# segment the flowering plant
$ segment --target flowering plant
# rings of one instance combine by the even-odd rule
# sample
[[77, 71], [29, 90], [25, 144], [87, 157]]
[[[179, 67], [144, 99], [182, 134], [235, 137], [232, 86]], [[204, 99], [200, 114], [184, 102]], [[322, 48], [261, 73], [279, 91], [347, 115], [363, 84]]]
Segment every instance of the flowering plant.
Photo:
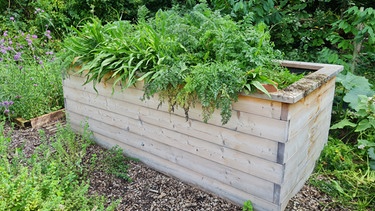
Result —
[[[2, 106], [0, 106], [1, 115], [5, 115], [15, 117], [21, 117], [28, 119], [53, 111], [57, 110], [63, 107], [62, 87], [62, 83], [60, 71], [54, 66], [55, 53], [58, 43], [52, 37], [49, 30], [46, 30], [42, 36], [21, 31], [15, 31], [14, 28], [9, 28], [8, 30], [0, 31], [0, 101]], [[9, 21], [15, 24], [15, 20], [12, 16]], [[6, 24], [9, 26], [12, 24]]]

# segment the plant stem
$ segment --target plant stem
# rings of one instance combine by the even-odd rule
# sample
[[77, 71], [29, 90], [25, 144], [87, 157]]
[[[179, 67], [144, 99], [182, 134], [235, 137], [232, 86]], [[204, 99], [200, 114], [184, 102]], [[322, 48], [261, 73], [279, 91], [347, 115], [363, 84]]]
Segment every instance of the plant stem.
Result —
[[[357, 64], [357, 59], [359, 54], [361, 50], [363, 39], [358, 42], [354, 40], [353, 47], [354, 45], [353, 54], [351, 68], [352, 73], [355, 73], [355, 71]], [[357, 25], [357, 27], [358, 31], [362, 31], [364, 26], [363, 22]], [[361, 7], [360, 10], [360, 12], [362, 12], [364, 11], [364, 7]]]

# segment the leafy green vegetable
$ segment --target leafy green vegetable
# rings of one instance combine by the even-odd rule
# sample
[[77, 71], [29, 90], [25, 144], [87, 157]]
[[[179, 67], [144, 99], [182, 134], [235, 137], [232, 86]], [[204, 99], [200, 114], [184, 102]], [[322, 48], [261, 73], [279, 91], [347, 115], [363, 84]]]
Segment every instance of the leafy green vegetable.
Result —
[[[207, 121], [215, 109], [221, 109], [222, 123], [227, 123], [231, 116], [231, 103], [237, 100], [238, 93], [245, 90], [252, 92], [258, 89], [268, 94], [262, 87], [261, 83], [273, 84], [275, 80], [284, 87], [300, 78], [290, 77], [291, 73], [274, 61], [281, 58], [281, 52], [274, 50], [265, 24], [253, 25], [248, 21], [235, 22], [228, 16], [221, 16], [219, 12], [211, 11], [206, 4], [198, 4], [189, 12], [182, 14], [176, 10], [160, 11], [151, 19], [140, 18], [137, 24], [121, 21], [114, 22], [103, 26], [99, 20], [93, 19], [91, 23], [85, 25], [72, 36], [66, 39], [64, 45], [67, 51], [63, 56], [66, 60], [66, 70], [74, 58], [74, 66], [80, 66], [78, 73], [85, 74], [87, 78], [86, 83], [91, 82], [96, 83], [114, 78], [113, 86], [120, 84], [125, 88], [132, 86], [139, 80], [144, 80], [144, 99], [152, 97], [155, 93], [159, 94], [161, 103], [168, 102], [170, 112], [176, 107], [182, 107], [187, 115], [189, 108], [196, 103], [201, 103], [203, 108], [203, 119]], [[280, 80], [280, 75], [293, 80]]]

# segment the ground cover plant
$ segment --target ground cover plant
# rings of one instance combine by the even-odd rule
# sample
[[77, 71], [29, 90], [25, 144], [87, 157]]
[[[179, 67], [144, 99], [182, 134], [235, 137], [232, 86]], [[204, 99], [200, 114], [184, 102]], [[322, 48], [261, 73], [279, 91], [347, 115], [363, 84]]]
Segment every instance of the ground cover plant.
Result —
[[219, 12], [215, 12], [209, 9], [206, 4], [198, 4], [190, 11], [182, 14], [178, 9], [157, 12], [155, 17], [146, 20], [145, 15], [139, 17], [137, 24], [132, 24], [126, 21], [118, 21], [103, 25], [99, 20], [95, 19], [76, 30], [76, 34], [65, 39], [64, 43], [65, 51], [62, 57], [67, 58], [64, 69], [72, 69], [71, 65], [80, 67], [78, 73], [84, 73], [87, 78], [86, 83], [93, 81], [95, 87], [96, 83], [110, 79], [114, 79], [113, 86], [120, 84], [124, 88], [135, 85], [137, 81], [144, 80], [144, 98], [148, 98], [158, 93], [161, 101], [168, 104], [171, 111], [176, 107], [182, 107], [186, 112], [188, 118], [188, 109], [198, 101], [203, 106], [203, 119], [207, 121], [215, 109], [221, 109], [222, 124], [227, 123], [231, 116], [231, 103], [236, 101], [239, 93], [243, 91], [253, 92], [258, 89], [268, 94], [261, 83], [275, 84], [275, 82], [282, 88], [299, 79], [280, 66], [275, 60], [281, 58], [281, 53], [274, 49], [265, 24], [254, 25], [247, 21], [235, 22], [228, 16], [221, 16]]
[[8, 30], [1, 31], [0, 40], [0, 108], [1, 116], [6, 116], [10, 118], [17, 117], [21, 117], [25, 119], [29, 119], [63, 108], [62, 85], [62, 80], [61, 73], [54, 63], [55, 55], [57, 48], [56, 40], [53, 39], [48, 29], [42, 33], [32, 33], [16, 30], [15, 21], [12, 17], [8, 21]]
[[[0, 122], [0, 210], [114, 210], [118, 202], [116, 201], [107, 206], [105, 196], [88, 195], [89, 182], [87, 176], [90, 172], [88, 166], [82, 161], [86, 154], [86, 149], [93, 143], [89, 138], [89, 133], [85, 132], [82, 137], [77, 135], [68, 127], [60, 127], [54, 137], [48, 138], [45, 135], [44, 130], [40, 130], [40, 145], [36, 146], [32, 154], [25, 154], [24, 146], [14, 146], [11, 142], [10, 134], [5, 134], [4, 129], [4, 122]], [[122, 174], [126, 174], [124, 167], [124, 156], [121, 160], [112, 161], [102, 164], [102, 161], [96, 161], [96, 165], [101, 165], [109, 169], [116, 167], [121, 167]], [[109, 151], [106, 156], [111, 157], [116, 157], [116, 149], [113, 152]], [[112, 163], [117, 165], [112, 167]]]

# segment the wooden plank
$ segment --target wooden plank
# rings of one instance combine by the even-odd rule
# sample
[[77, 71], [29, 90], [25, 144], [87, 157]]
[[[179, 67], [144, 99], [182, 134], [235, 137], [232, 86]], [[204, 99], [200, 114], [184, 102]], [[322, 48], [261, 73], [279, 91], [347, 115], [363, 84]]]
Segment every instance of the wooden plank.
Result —
[[238, 101], [233, 104], [233, 109], [236, 111], [240, 111], [248, 113], [267, 117], [276, 119], [280, 119], [281, 115], [281, 103], [263, 99], [256, 98], [249, 96], [245, 96], [241, 95], [238, 97]]
[[[333, 101], [332, 101], [334, 94], [334, 90], [332, 90], [327, 97], [331, 97], [331, 100], [325, 100], [321, 103], [317, 102], [318, 106], [311, 106], [311, 108], [307, 108], [306, 111], [296, 115], [292, 118], [294, 119], [290, 121], [289, 132], [288, 131], [289, 136], [289, 140], [296, 136], [298, 136], [302, 129], [312, 121], [312, 119], [315, 119], [315, 117], [321, 115], [322, 109], [329, 107], [333, 107], [332, 106]], [[327, 114], [329, 115], [322, 116], [322, 118], [325, 117], [326, 121], [330, 122], [331, 114]]]
[[285, 163], [296, 153], [305, 145], [308, 143], [307, 140], [310, 140], [313, 133], [317, 131], [323, 130], [328, 131], [329, 129], [330, 119], [332, 106], [330, 105], [329, 105], [324, 108], [320, 108], [323, 109], [320, 113], [304, 125], [304, 127], [299, 130], [299, 133], [290, 138], [290, 140], [284, 144], [284, 151], [280, 152], [283, 156], [283, 158], [279, 160], [279, 163]]
[[[307, 133], [307, 138], [304, 143], [294, 155], [287, 161], [286, 161], [284, 174], [286, 179], [293, 178], [293, 175], [301, 169], [301, 165], [303, 165], [309, 160], [314, 159], [318, 159], [311, 156], [311, 151], [315, 152], [316, 148], [317, 149], [321, 150], [323, 145], [327, 142], [329, 129], [328, 128], [330, 122], [320, 121], [315, 122], [311, 122], [309, 129]], [[327, 107], [321, 115], [329, 115], [331, 111], [331, 107]], [[294, 161], [300, 161], [297, 163]]]
[[[233, 111], [232, 117], [229, 122], [225, 125], [221, 126], [221, 120], [220, 111], [215, 111], [212, 117], [209, 121], [209, 124], [211, 124], [233, 130], [236, 130], [270, 140], [286, 142], [287, 122], [280, 120], [269, 118], [243, 112], [237, 112]], [[124, 100], [130, 102], [138, 104], [138, 96], [140, 96], [142, 92], [140, 90], [132, 89], [131, 88], [124, 91], [123, 95], [119, 95], [119, 93], [115, 93], [114, 95], [108, 95], [112, 97], [111, 98]], [[189, 118], [200, 121], [202, 120], [201, 110], [199, 105], [196, 105], [196, 107], [190, 109], [189, 114]], [[68, 87], [79, 89], [82, 82], [78, 81], [83, 78], [71, 77], [70, 79], [72, 83], [71, 85], [67, 80], [65, 83]], [[99, 84], [97, 88], [100, 95], [111, 94], [110, 90], [104, 88]], [[153, 100], [149, 100], [142, 102], [143, 104], [151, 107], [152, 108], [157, 108], [157, 104], [155, 99]], [[180, 109], [176, 109], [174, 114], [185, 117], [185, 112]], [[89, 91], [95, 94], [95, 92], [91, 87], [89, 83], [86, 87], [80, 88], [85, 91]], [[270, 133], [268, 127], [269, 125], [274, 126], [275, 130]], [[165, 108], [160, 108], [160, 110], [165, 110]], [[281, 139], [280, 141], [280, 137], [286, 137]]]
[[85, 92], [66, 87], [65, 90], [66, 99], [84, 102], [95, 107], [108, 110], [121, 115], [153, 124], [167, 129], [179, 131], [181, 133], [198, 138], [207, 140], [212, 143], [223, 145], [228, 148], [230, 148], [272, 161], [276, 162], [277, 150], [277, 143], [266, 139], [248, 135], [243, 133], [223, 128], [219, 128], [213, 125], [209, 125], [193, 120], [186, 122], [184, 117], [172, 115], [168, 113], [163, 113], [162, 111], [143, 108], [133, 104], [115, 99], [109, 99], [100, 95]]
[[156, 126], [140, 120], [135, 120], [106, 111], [76, 102], [68, 102], [66, 108], [68, 109], [102, 122], [135, 133], [144, 137], [161, 141], [167, 145], [172, 146], [176, 149], [180, 149], [212, 161], [225, 165], [231, 166], [231, 167], [262, 178], [269, 181], [281, 183], [282, 173], [283, 169], [281, 165], [276, 163], [272, 162], [234, 150], [222, 146], [220, 142], [219, 145], [208, 142], [207, 141], [182, 134], [177, 131], [163, 128], [157, 125]]
[[[88, 121], [90, 128], [90, 130], [131, 146], [160, 157], [164, 159], [195, 171], [206, 176], [214, 179], [243, 191], [272, 202], [273, 200], [273, 183], [244, 173], [227, 166], [221, 165], [212, 161], [207, 160], [193, 154], [181, 150], [169, 145], [155, 141], [138, 134], [134, 134], [129, 131], [108, 125], [90, 118]], [[74, 113], [70, 113], [72, 118], [77, 125], [77, 119], [84, 119], [79, 117]], [[163, 166], [163, 163], [158, 164]], [[208, 172], [207, 169], [211, 169]]]
[[[288, 104], [287, 111], [286, 110], [287, 116], [286, 120], [294, 119], [295, 118], [312, 108], [316, 107], [320, 107], [321, 104], [328, 104], [326, 103], [333, 100], [332, 96], [331, 98], [330, 96], [333, 91], [334, 93], [335, 85], [335, 80], [331, 80], [324, 84], [319, 88], [314, 91], [307, 96], [296, 103], [292, 104]], [[281, 111], [284, 112], [286, 111]]]
[[[298, 158], [294, 158], [302, 161], [298, 165], [293, 168], [292, 165], [286, 169], [286, 179], [284, 184], [282, 184], [282, 191], [280, 195], [282, 201], [285, 201], [285, 198], [293, 196], [295, 194], [292, 190], [298, 190], [302, 187], [304, 183], [310, 175], [314, 168], [315, 164], [318, 159], [321, 152], [326, 142], [328, 134], [328, 130], [324, 131], [320, 131], [316, 134], [314, 139], [320, 141], [315, 141], [314, 144], [310, 143], [307, 148], [303, 149], [303, 155]], [[301, 182], [302, 186], [298, 186]], [[302, 183], [301, 180], [305, 180]]]
[[35, 129], [36, 129], [40, 128], [49, 123], [55, 121], [65, 118], [65, 111], [64, 109], [60, 109], [60, 110], [55, 111], [38, 117], [30, 119], [31, 120], [26, 120], [22, 118], [15, 118], [14, 120], [16, 123], [17, 124], [22, 127], [31, 127]]

